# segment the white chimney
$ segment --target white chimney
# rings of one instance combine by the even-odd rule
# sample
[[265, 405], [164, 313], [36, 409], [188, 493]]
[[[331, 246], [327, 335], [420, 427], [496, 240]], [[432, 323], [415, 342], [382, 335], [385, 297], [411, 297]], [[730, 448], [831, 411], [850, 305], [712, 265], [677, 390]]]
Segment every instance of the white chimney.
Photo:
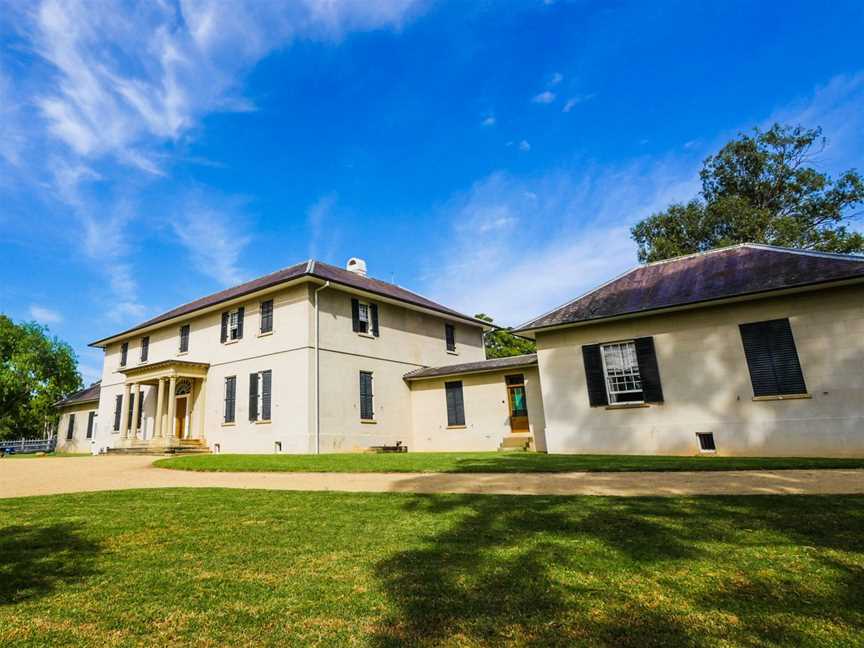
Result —
[[366, 262], [362, 259], [353, 257], [348, 260], [345, 268], [349, 271], [364, 277], [368, 276], [367, 275]]

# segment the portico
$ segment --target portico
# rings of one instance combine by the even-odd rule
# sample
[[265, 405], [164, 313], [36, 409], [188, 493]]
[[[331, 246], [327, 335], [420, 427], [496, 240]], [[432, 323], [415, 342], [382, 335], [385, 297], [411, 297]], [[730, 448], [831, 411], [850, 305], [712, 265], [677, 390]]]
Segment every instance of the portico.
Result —
[[[155, 448], [169, 448], [179, 446], [185, 439], [204, 439], [206, 383], [209, 364], [175, 360], [169, 360], [128, 368], [121, 372], [126, 376], [123, 388], [120, 428], [120, 447], [139, 447], [143, 445]], [[144, 397], [142, 388], [147, 388], [148, 396]]]

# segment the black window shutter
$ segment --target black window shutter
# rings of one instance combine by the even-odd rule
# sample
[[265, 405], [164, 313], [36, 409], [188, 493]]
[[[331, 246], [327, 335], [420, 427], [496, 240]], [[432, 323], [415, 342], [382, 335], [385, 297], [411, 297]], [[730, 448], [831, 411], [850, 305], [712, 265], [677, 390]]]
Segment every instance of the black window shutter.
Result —
[[116, 432], [120, 430], [120, 422], [122, 411], [122, 395], [117, 395], [115, 401], [114, 424], [113, 428]]
[[249, 391], [249, 420], [254, 421], [258, 420], [258, 374], [255, 373], [250, 374]]
[[141, 347], [140, 356], [141, 362], [145, 362], [148, 358], [149, 348], [149, 336], [144, 336], [141, 340]]
[[642, 385], [644, 401], [648, 403], [662, 403], [664, 399], [662, 389], [653, 339], [652, 337], [635, 338], [634, 343]]
[[463, 389], [462, 381], [445, 382], [446, 401], [447, 409], [448, 425], [452, 426], [465, 424]]
[[586, 375], [586, 381], [590, 406], [599, 406], [608, 405], [608, 400], [601, 356], [600, 345], [587, 345], [582, 347], [583, 359]]
[[242, 339], [243, 335], [244, 308], [242, 306], [238, 308], [238, 339]]
[[361, 419], [366, 420], [372, 420], [374, 416], [372, 385], [372, 374], [369, 372], [360, 371], [360, 399]]
[[224, 419], [226, 423], [235, 422], [236, 386], [236, 377], [228, 377], [226, 380], [225, 403], [225, 410]]
[[75, 413], [69, 415], [67, 433], [67, 439], [73, 439], [74, 435], [74, 429]]
[[445, 329], [446, 349], [449, 351], [455, 351], [455, 326], [451, 324], [445, 324]]
[[229, 312], [223, 312], [221, 318], [221, 328], [220, 339], [223, 344], [227, 341], [228, 330]]
[[371, 323], [371, 332], [373, 336], [378, 337], [379, 335], [379, 327], [378, 308], [377, 304], [370, 304], [369, 307]]
[[121, 351], [120, 366], [124, 366], [127, 364], [128, 348], [128, 342], [121, 343]]
[[765, 396], [804, 394], [807, 390], [789, 320], [783, 319], [744, 324], [739, 326], [754, 393], [754, 397]]
[[260, 332], [263, 333], [271, 332], [273, 327], [273, 300], [268, 300], [260, 303]]
[[359, 301], [355, 298], [351, 298], [352, 322], [352, 327], [354, 332], [360, 332], [359, 307]]
[[180, 352], [187, 352], [189, 347], [190, 325], [182, 325], [180, 331]]
[[272, 382], [272, 370], [262, 371], [261, 378], [262, 409], [261, 416], [262, 420], [271, 420], [271, 404]]
[[143, 392], [139, 391], [138, 396], [138, 414], [136, 430], [141, 428], [143, 412]]
[[93, 428], [94, 424], [95, 412], [91, 411], [88, 416], [88, 421], [86, 435], [86, 439], [91, 439], [93, 435]]

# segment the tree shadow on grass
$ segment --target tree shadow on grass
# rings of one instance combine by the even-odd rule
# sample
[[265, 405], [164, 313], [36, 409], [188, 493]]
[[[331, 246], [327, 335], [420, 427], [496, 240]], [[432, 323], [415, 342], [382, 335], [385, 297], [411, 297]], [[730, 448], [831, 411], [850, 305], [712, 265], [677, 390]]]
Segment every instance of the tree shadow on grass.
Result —
[[[377, 647], [410, 645], [639, 646], [697, 646], [727, 641], [758, 645], [773, 642], [814, 643], [816, 629], [825, 622], [851, 627], [863, 620], [855, 607], [862, 608], [861, 562], [864, 558], [864, 515], [854, 512], [864, 504], [864, 499], [771, 497], [674, 499], [670, 498], [572, 498], [457, 496], [419, 496], [406, 501], [405, 511], [440, 514], [448, 523], [434, 526], [418, 545], [380, 561], [375, 572], [396, 611], [378, 625], [370, 643]], [[800, 573], [791, 575], [786, 592], [776, 592], [777, 581], [761, 575], [759, 556], [763, 550], [796, 551], [803, 546], [809, 564], [826, 566], [834, 577], [805, 592]], [[727, 547], [744, 552], [741, 565], [726, 555]], [[774, 556], [761, 566], [775, 570], [784, 568]], [[707, 572], [705, 577], [688, 578], [689, 567]], [[845, 562], [830, 565], [828, 556], [840, 552]], [[791, 624], [779, 624], [785, 614], [797, 615]], [[751, 589], [738, 587], [743, 572]]]
[[0, 529], [0, 606], [14, 604], [48, 595], [59, 587], [79, 581], [95, 573], [94, 558], [101, 550], [100, 544], [82, 536], [79, 525], [60, 523], [45, 526], [29, 525], [10, 526]]

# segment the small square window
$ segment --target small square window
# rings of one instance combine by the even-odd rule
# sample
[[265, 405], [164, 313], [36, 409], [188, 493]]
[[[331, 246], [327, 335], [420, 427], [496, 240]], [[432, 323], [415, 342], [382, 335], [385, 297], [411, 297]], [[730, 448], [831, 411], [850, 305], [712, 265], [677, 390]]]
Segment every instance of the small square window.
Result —
[[696, 435], [698, 439], [700, 452], [705, 453], [712, 453], [716, 452], [716, 447], [713, 433], [697, 433]]

